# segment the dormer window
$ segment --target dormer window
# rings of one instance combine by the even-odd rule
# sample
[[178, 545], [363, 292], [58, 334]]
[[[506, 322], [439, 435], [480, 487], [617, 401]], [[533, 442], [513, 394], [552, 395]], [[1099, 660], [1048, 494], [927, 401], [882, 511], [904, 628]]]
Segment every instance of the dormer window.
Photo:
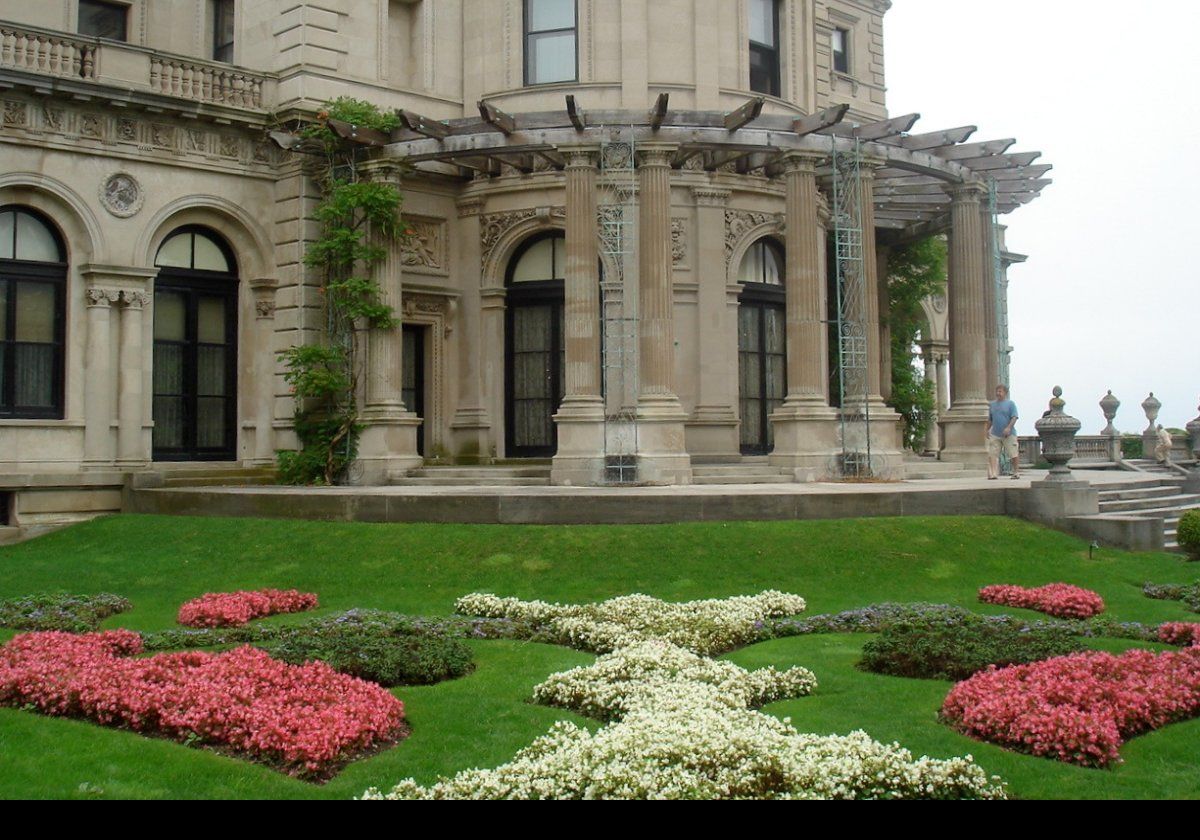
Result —
[[750, 90], [772, 96], [781, 96], [779, 48], [779, 27], [778, 0], [750, 0]]

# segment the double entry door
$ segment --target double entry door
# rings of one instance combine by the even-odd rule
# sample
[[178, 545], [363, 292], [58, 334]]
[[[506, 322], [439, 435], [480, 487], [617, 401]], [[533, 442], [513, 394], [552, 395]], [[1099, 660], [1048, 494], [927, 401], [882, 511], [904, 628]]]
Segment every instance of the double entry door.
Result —
[[540, 284], [526, 283], [518, 291], [510, 288], [506, 316], [506, 455], [515, 458], [554, 456], [557, 449], [556, 425], [553, 420], [565, 392], [565, 364], [563, 334], [563, 293], [561, 283], [540, 288], [532, 288]]
[[766, 455], [773, 449], [774, 439], [769, 417], [782, 403], [786, 396], [786, 376], [785, 311], [782, 303], [751, 298], [740, 301], [738, 320], [739, 391], [741, 424], [740, 439], [742, 455]]
[[153, 456], [155, 460], [232, 460], [236, 459], [237, 285], [208, 279], [189, 282], [187, 278], [172, 278], [163, 273], [156, 281], [154, 299], [153, 398]]

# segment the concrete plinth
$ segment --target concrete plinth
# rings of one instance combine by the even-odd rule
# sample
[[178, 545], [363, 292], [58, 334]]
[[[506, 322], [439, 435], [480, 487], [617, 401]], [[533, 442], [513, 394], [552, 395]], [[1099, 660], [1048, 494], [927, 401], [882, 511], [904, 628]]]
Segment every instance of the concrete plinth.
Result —
[[486, 409], [479, 407], [461, 409], [457, 412], [451, 425], [452, 454], [455, 462], [462, 464], [472, 464], [491, 463], [496, 456], [490, 445], [491, 427]]
[[560, 486], [602, 486], [605, 481], [605, 427], [602, 400], [598, 397], [567, 397], [554, 417], [557, 428], [557, 451], [552, 461], [551, 483]]
[[987, 422], [986, 409], [980, 412], [971, 411], [967, 412], [951, 409], [940, 422], [943, 445], [941, 460], [956, 463], [960, 463], [967, 467], [987, 468], [988, 460], [985, 435], [985, 426]]
[[1028, 493], [1021, 502], [1019, 514], [1025, 518], [1046, 524], [1059, 525], [1068, 517], [1095, 515], [1099, 513], [1099, 491], [1086, 481], [1043, 480], [1032, 483]]
[[838, 476], [838, 459], [841, 452], [839, 416], [836, 409], [818, 406], [790, 408], [786, 404], [771, 415], [775, 446], [769, 460], [772, 465], [795, 471], [797, 480], [816, 480]]
[[350, 471], [352, 484], [367, 486], [386, 485], [391, 476], [421, 466], [424, 460], [417, 451], [417, 431], [422, 422], [420, 418], [408, 411], [387, 416], [363, 416], [364, 428], [360, 437], [357, 456], [354, 466]]
[[637, 421], [637, 483], [645, 485], [690, 485], [692, 480], [691, 461], [686, 449], [685, 421], [687, 416], [681, 409], [677, 400], [673, 398], [656, 399], [644, 396], [639, 401]]

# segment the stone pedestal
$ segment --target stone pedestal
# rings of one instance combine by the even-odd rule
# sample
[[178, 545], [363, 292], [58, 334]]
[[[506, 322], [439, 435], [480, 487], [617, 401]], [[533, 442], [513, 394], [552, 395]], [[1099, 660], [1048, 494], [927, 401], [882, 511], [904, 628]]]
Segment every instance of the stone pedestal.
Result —
[[1030, 488], [1024, 504], [1023, 517], [1046, 524], [1060, 526], [1066, 517], [1096, 515], [1099, 511], [1098, 490], [1086, 481], [1044, 481], [1034, 482]]

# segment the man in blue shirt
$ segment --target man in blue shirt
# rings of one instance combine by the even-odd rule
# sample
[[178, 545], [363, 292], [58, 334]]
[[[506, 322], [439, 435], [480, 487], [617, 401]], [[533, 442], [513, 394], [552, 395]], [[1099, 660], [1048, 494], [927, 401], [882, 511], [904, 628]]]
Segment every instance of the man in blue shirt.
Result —
[[988, 456], [988, 480], [996, 480], [1000, 474], [1000, 454], [1002, 450], [1012, 463], [1013, 479], [1019, 479], [1019, 454], [1018, 437], [1015, 431], [1015, 423], [1019, 419], [1017, 407], [1009, 397], [1008, 388], [1004, 385], [998, 385], [995, 391], [996, 401], [989, 403], [989, 413], [986, 437]]

